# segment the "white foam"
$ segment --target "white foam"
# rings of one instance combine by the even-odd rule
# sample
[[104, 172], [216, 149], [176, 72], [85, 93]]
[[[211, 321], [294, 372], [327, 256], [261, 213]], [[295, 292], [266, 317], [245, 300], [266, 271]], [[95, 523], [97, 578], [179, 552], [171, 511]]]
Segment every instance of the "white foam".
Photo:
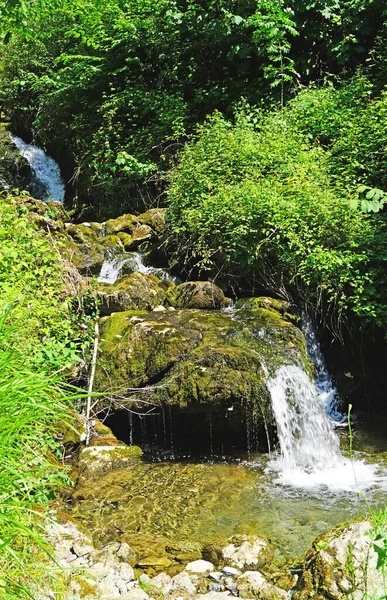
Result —
[[339, 464], [325, 468], [308, 471], [300, 468], [285, 469], [281, 463], [281, 458], [270, 461], [267, 469], [276, 473], [273, 483], [305, 490], [318, 492], [319, 490], [326, 489], [333, 493], [346, 492], [357, 493], [375, 488], [387, 490], [387, 481], [385, 469], [382, 469], [377, 465], [366, 464], [363, 460], [355, 460], [343, 459]]
[[11, 139], [18, 149], [20, 153], [29, 163], [37, 179], [46, 189], [46, 199], [59, 201], [63, 203], [65, 192], [65, 187], [61, 177], [60, 169], [55, 160], [45, 154], [45, 152], [40, 148], [31, 144], [28, 144], [18, 137], [10, 134]]

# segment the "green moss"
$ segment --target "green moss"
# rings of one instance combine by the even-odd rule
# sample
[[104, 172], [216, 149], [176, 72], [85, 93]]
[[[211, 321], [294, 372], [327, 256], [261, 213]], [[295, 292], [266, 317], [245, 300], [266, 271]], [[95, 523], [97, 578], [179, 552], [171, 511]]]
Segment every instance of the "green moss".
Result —
[[102, 315], [108, 315], [114, 312], [121, 312], [133, 309], [141, 309], [151, 310], [157, 306], [163, 304], [166, 300], [167, 296], [158, 278], [144, 273], [135, 272], [122, 277], [112, 285], [106, 284], [99, 284], [97, 288], [96, 294], [100, 304], [100, 311]]
[[174, 291], [174, 305], [178, 308], [209, 309], [218, 309], [227, 305], [227, 302], [222, 290], [210, 282], [188, 282], [178, 285]]
[[86, 225], [81, 224], [79, 225], [71, 225], [67, 227], [66, 232], [76, 243], [81, 244], [87, 244], [96, 242], [97, 238], [95, 230], [90, 227]]
[[242, 310], [233, 318], [224, 313], [212, 311], [188, 310], [165, 311], [160, 313], [130, 312], [113, 315], [102, 322], [101, 332], [100, 359], [97, 370], [96, 382], [99, 390], [114, 388], [141, 387], [146, 386], [156, 378], [162, 383], [152, 393], [152, 402], [159, 404], [173, 404], [181, 406], [216, 404], [226, 407], [237, 403], [250, 406], [258, 419], [272, 420], [270, 403], [262, 363], [273, 373], [280, 365], [298, 362], [309, 368], [304, 337], [301, 331], [288, 322], [282, 320], [277, 312], [272, 319], [268, 310], [264, 308], [250, 311]]
[[139, 224], [138, 218], [131, 214], [125, 214], [117, 218], [106, 221], [106, 231], [107, 235], [116, 234], [120, 232], [131, 234], [134, 230]]

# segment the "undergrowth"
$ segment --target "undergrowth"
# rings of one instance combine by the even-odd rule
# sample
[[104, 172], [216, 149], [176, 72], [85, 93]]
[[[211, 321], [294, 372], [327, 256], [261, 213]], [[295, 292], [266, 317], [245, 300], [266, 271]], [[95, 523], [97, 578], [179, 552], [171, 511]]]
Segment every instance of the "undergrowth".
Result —
[[0, 200], [0, 472], [0, 598], [6, 600], [32, 598], [44, 600], [48, 590], [56, 591], [60, 582], [58, 569], [44, 540], [45, 523], [50, 514], [50, 502], [54, 501], [58, 489], [69, 482], [67, 471], [61, 460], [62, 453], [58, 431], [59, 421], [71, 427], [73, 418], [71, 408], [80, 396], [79, 391], [65, 383], [78, 363], [88, 357], [87, 320], [82, 311], [81, 291], [74, 286], [69, 273], [48, 235], [38, 230], [23, 198], [1, 195]]

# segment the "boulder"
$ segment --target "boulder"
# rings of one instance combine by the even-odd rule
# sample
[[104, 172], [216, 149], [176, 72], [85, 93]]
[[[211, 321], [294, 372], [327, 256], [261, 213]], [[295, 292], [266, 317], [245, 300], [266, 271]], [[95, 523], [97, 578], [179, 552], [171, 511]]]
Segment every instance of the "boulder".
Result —
[[366, 519], [329, 532], [318, 537], [315, 541], [310, 551], [306, 554], [304, 571], [300, 582], [298, 591], [294, 594], [294, 600], [305, 600], [313, 595], [336, 600], [348, 597], [354, 600], [361, 600], [365, 598], [380, 598], [385, 596], [385, 582], [382, 568], [378, 568], [378, 554], [375, 549], [374, 543], [377, 535], [371, 523]]
[[179, 308], [204, 309], [218, 309], [226, 306], [228, 302], [225, 297], [222, 290], [212, 283], [210, 282], [202, 282], [188, 282], [178, 285], [176, 288], [174, 296], [174, 307]]
[[266, 363], [268, 369], [274, 370], [281, 365], [298, 362], [307, 368], [308, 363], [303, 335], [301, 331], [277, 313], [271, 320], [264, 311], [241, 311], [235, 316], [220, 312], [192, 310], [188, 309], [147, 313], [143, 311], [117, 313], [101, 320], [101, 339], [95, 383], [99, 392], [113, 388], [124, 391], [128, 388], [144, 388], [156, 380], [159, 384], [149, 392], [145, 389], [136, 396], [160, 405], [165, 404], [191, 408], [212, 405], [228, 411], [229, 417], [234, 408], [251, 406], [258, 421], [273, 422], [270, 397], [265, 384], [266, 373], [261, 364]]
[[157, 277], [138, 272], [122, 277], [113, 284], [99, 284], [97, 288], [96, 294], [99, 304], [100, 314], [103, 316], [109, 315], [114, 312], [120, 312], [130, 310], [151, 310], [161, 305], [168, 300], [165, 288]]
[[136, 446], [127, 446], [123, 445], [118, 447], [112, 446], [90, 446], [82, 449], [79, 460], [79, 466], [83, 475], [87, 479], [94, 479], [109, 471], [120, 469], [131, 465], [135, 462], [142, 456], [142, 452], [140, 448]]
[[222, 549], [223, 560], [226, 565], [242, 570], [254, 570], [259, 569], [271, 562], [274, 556], [274, 549], [268, 539], [262, 536], [256, 537], [241, 535], [236, 535], [228, 540], [229, 544]]
[[132, 234], [136, 227], [140, 225], [138, 218], [131, 214], [124, 214], [117, 218], [108, 220], [105, 225], [105, 229], [106, 235], [117, 234], [123, 232], [128, 234]]
[[141, 224], [149, 226], [155, 234], [160, 235], [164, 232], [166, 224], [166, 213], [167, 209], [159, 208], [154, 208], [156, 209], [151, 209], [142, 214], [137, 217]]

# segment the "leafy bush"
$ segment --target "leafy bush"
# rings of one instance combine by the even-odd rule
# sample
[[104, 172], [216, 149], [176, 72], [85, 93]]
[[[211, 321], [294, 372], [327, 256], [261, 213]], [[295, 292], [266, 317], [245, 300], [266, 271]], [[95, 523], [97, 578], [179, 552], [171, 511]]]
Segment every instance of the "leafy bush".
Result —
[[387, 248], [383, 221], [377, 217], [372, 220], [349, 206], [350, 196], [331, 181], [329, 170], [331, 156], [316, 146], [311, 146], [308, 140], [289, 119], [278, 113], [267, 114], [242, 110], [237, 116], [235, 126], [217, 114], [198, 130], [196, 140], [187, 145], [181, 155], [181, 162], [173, 174], [169, 194], [170, 220], [179, 259], [188, 262], [187, 268], [206, 269], [214, 276], [248, 279], [252, 287], [281, 295], [295, 289], [327, 314], [338, 318], [343, 312], [382, 323], [386, 322], [383, 268]]

